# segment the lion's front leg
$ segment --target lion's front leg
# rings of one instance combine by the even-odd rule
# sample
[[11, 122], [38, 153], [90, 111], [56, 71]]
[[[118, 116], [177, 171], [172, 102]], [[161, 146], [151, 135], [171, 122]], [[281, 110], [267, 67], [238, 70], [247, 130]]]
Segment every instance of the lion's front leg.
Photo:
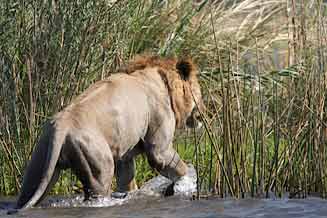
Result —
[[159, 145], [152, 144], [148, 143], [146, 143], [145, 148], [145, 152], [147, 156], [150, 165], [154, 168], [162, 175], [170, 179], [175, 182], [177, 180], [181, 177], [185, 175], [187, 171], [187, 166], [176, 151], [174, 149], [170, 143], [167, 148], [163, 148]]
[[118, 160], [116, 163], [116, 169], [117, 187], [117, 191], [120, 192], [127, 192], [132, 191], [138, 189], [135, 179], [135, 161], [133, 157], [131, 160]]
[[186, 174], [188, 166], [181, 159], [179, 155], [175, 150], [172, 145], [175, 129], [175, 122], [174, 115], [167, 112], [162, 114], [157, 114], [158, 117], [156, 117], [155, 122], [151, 123], [151, 124], [144, 140], [143, 148], [146, 155], [148, 159], [150, 165], [154, 168], [162, 175], [168, 178], [174, 182]]
[[116, 169], [117, 187], [117, 191], [120, 192], [127, 192], [132, 191], [138, 189], [137, 184], [135, 178], [135, 157], [142, 153], [143, 153], [143, 144], [144, 144], [142, 140], [140, 140], [133, 148], [123, 155], [120, 159], [116, 161]]

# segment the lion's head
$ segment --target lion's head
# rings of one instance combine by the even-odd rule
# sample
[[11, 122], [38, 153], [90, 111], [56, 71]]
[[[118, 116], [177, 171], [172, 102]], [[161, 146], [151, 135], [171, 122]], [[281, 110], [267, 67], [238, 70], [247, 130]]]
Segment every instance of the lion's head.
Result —
[[200, 112], [205, 109], [202, 99], [201, 91], [197, 76], [198, 72], [196, 65], [188, 58], [174, 59], [176, 58], [166, 58], [164, 59], [157, 56], [138, 56], [129, 64], [128, 69], [124, 69], [127, 73], [131, 73], [137, 70], [141, 70], [147, 67], [158, 67], [158, 72], [166, 85], [171, 99], [171, 105], [175, 115], [176, 125], [179, 129], [184, 126], [192, 128], [201, 126], [200, 117]]

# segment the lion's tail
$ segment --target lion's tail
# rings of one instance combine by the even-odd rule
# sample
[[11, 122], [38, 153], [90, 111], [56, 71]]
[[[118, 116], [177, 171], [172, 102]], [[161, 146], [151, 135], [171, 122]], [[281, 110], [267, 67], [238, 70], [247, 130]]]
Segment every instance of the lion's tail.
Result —
[[33, 152], [32, 157], [25, 172], [22, 186], [20, 195], [17, 202], [16, 209], [22, 209], [32, 207], [42, 200], [42, 199], [51, 188], [57, 180], [59, 176], [60, 171], [56, 166], [60, 155], [61, 149], [65, 140], [66, 135], [66, 131], [62, 129], [62, 130], [59, 129], [50, 124], [47, 124], [41, 137]]

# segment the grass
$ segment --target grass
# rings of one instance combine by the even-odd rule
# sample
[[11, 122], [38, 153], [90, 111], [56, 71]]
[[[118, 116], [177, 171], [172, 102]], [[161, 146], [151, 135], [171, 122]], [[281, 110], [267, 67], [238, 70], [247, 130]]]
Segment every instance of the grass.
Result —
[[[178, 131], [174, 145], [183, 158], [196, 166], [201, 192], [233, 197], [283, 195], [288, 192], [290, 197], [304, 197], [314, 193], [326, 198], [326, 142], [327, 138], [325, 105], [326, 93], [326, 5], [323, 1], [283, 0], [162, 1], [158, 0], [130, 1], [125, 0], [111, 1], [45, 1], [9, 0], [0, 5], [0, 195], [17, 195], [25, 165], [40, 134], [43, 122], [69, 103], [71, 99], [92, 83], [109, 75], [137, 53], [149, 52], [161, 55], [189, 55], [198, 63], [204, 99], [208, 110], [202, 115], [204, 126], [201, 130]], [[65, 172], [53, 192], [62, 194], [80, 191], [80, 184], [70, 172]], [[137, 162], [137, 179], [140, 184], [155, 175], [144, 158], [140, 157]]]

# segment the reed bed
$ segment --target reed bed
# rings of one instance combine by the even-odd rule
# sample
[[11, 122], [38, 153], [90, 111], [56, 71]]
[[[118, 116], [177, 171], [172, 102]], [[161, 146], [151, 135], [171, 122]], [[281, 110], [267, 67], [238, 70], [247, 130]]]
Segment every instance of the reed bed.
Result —
[[[240, 198], [248, 196], [257, 197], [285, 196], [302, 198], [314, 193], [326, 198], [327, 179], [326, 174], [326, 95], [326, 4], [321, 0], [244, 0], [194, 1], [130, 0], [72, 1], [8, 0], [0, 3], [0, 195], [16, 195], [19, 189], [24, 167], [30, 156], [45, 120], [69, 103], [71, 99], [92, 83], [109, 75], [136, 54], [145, 52], [168, 56], [189, 55], [199, 64], [202, 89], [207, 110], [201, 115], [204, 125], [201, 129], [177, 131], [174, 145], [184, 159], [194, 164], [198, 173], [199, 198], [203, 193]], [[65, 172], [53, 192], [62, 194], [80, 191], [80, 184], [70, 172]], [[148, 166], [143, 156], [137, 159], [137, 179], [140, 184], [155, 175]]]

